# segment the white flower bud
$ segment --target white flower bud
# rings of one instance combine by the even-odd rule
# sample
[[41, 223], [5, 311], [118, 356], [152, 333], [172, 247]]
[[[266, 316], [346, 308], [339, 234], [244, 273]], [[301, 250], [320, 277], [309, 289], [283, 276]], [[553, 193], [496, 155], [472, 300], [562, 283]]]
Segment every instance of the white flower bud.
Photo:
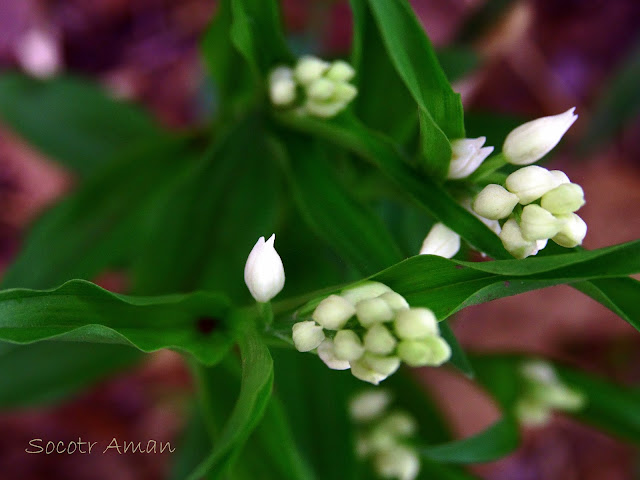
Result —
[[354, 307], [351, 303], [340, 296], [336, 295], [331, 295], [321, 301], [312, 314], [312, 318], [325, 329], [332, 330], [340, 330], [355, 313], [356, 311]]
[[351, 330], [339, 330], [334, 337], [334, 349], [336, 357], [341, 360], [350, 361], [354, 361], [358, 359], [363, 355], [365, 350], [361, 340], [355, 332]]
[[572, 248], [582, 244], [587, 232], [587, 225], [576, 213], [570, 213], [572, 214], [560, 215], [557, 217], [565, 222], [564, 223], [560, 230], [552, 239], [557, 244], [567, 248]]
[[374, 463], [376, 471], [381, 477], [385, 478], [401, 480], [414, 480], [417, 476], [420, 470], [420, 460], [415, 451], [403, 446], [398, 447], [381, 452], [376, 457]]
[[377, 297], [385, 301], [390, 308], [395, 311], [403, 310], [409, 308], [409, 305], [405, 298], [399, 294], [395, 292], [391, 291], [383, 294]]
[[291, 104], [296, 98], [296, 85], [293, 76], [293, 71], [287, 67], [282, 66], [274, 69], [269, 76], [269, 90], [270, 98], [273, 104], [279, 106], [286, 106]]
[[556, 184], [557, 180], [547, 169], [537, 166], [529, 166], [520, 169], [509, 175], [506, 180], [506, 189], [517, 195], [521, 204], [526, 205], [536, 200], [549, 191], [557, 186]]
[[480, 137], [476, 139], [459, 139], [451, 141], [452, 156], [447, 177], [449, 179], [459, 179], [464, 178], [472, 174], [493, 151], [494, 147], [486, 147], [482, 148], [486, 140], [486, 137]]
[[439, 331], [436, 318], [433, 312], [426, 308], [411, 308], [411, 309], [400, 311], [396, 316], [394, 324], [396, 332], [399, 338], [411, 340], [422, 339], [434, 335], [438, 335]]
[[317, 353], [320, 358], [330, 369], [337, 370], [346, 370], [350, 368], [349, 362], [339, 358], [337, 358], [336, 353], [335, 346], [334, 342], [330, 339], [326, 338], [317, 348]]
[[436, 223], [431, 229], [423, 242], [420, 252], [421, 256], [427, 254], [440, 256], [446, 258], [451, 258], [460, 250], [460, 237], [458, 234], [441, 223]]
[[282, 290], [285, 282], [285, 275], [282, 261], [274, 247], [275, 237], [275, 233], [265, 242], [264, 236], [260, 238], [251, 251], [249, 255], [245, 266], [244, 275], [245, 282], [251, 294], [256, 301], [261, 302], [268, 302]]
[[322, 118], [330, 118], [338, 114], [345, 106], [345, 104], [341, 102], [319, 102], [312, 99], [308, 99], [304, 106], [303, 111], [311, 115], [316, 116]]
[[516, 415], [521, 424], [532, 427], [538, 427], [546, 425], [551, 420], [551, 409], [542, 403], [532, 398], [522, 398], [516, 403], [515, 410]]
[[389, 376], [380, 373], [376, 371], [366, 362], [362, 358], [350, 363], [351, 367], [351, 371], [352, 375], [360, 380], [370, 383], [374, 385], [378, 385], [378, 384]]
[[432, 336], [422, 340], [431, 348], [431, 356], [430, 361], [428, 365], [433, 366], [439, 366], [443, 364], [448, 361], [451, 357], [452, 352], [449, 345], [442, 337], [438, 336]]
[[379, 282], [367, 282], [363, 284], [343, 290], [341, 296], [350, 302], [355, 305], [362, 300], [374, 298], [386, 293], [392, 291], [389, 287]]
[[416, 420], [410, 415], [402, 411], [394, 411], [385, 417], [382, 421], [380, 425], [381, 428], [391, 433], [395, 436], [402, 437], [409, 437], [413, 435], [417, 432], [418, 426]]
[[364, 337], [364, 345], [366, 350], [372, 353], [383, 355], [389, 355], [394, 349], [397, 342], [394, 336], [390, 333], [388, 329], [381, 324], [374, 324], [366, 333]]
[[325, 74], [326, 78], [327, 78], [336, 82], [347, 82], [354, 77], [356, 72], [352, 66], [346, 62], [341, 60], [338, 60], [333, 62], [329, 69]]
[[524, 207], [521, 215], [520, 226], [523, 238], [530, 241], [547, 239], [552, 237], [558, 233], [564, 222], [543, 208], [536, 204], [531, 204]]
[[559, 380], [552, 365], [545, 361], [539, 360], [529, 360], [521, 366], [520, 371], [523, 377], [533, 382], [544, 384], [551, 384], [558, 383]]
[[381, 416], [391, 402], [392, 398], [388, 391], [381, 389], [371, 389], [359, 394], [350, 401], [349, 406], [349, 410], [351, 418], [358, 422], [369, 422]]
[[333, 96], [334, 101], [338, 102], [345, 106], [349, 103], [356, 97], [358, 92], [356, 87], [347, 83], [341, 82], [335, 84], [335, 92]]
[[398, 357], [392, 356], [381, 356], [366, 352], [362, 359], [371, 369], [385, 376], [389, 376], [396, 372], [402, 362]]
[[326, 339], [322, 328], [313, 321], [302, 321], [304, 322], [299, 322], [293, 325], [292, 330], [292, 336], [294, 344], [297, 350], [301, 352], [307, 352], [316, 348]]
[[309, 84], [307, 88], [307, 94], [311, 99], [319, 101], [324, 101], [329, 99], [334, 93], [336, 89], [335, 87], [335, 83], [328, 79], [324, 78], [318, 78]]
[[303, 84], [308, 84], [321, 77], [329, 68], [329, 63], [313, 56], [302, 56], [299, 60], [295, 68], [294, 75], [299, 82]]
[[448, 361], [451, 355], [451, 349], [447, 342], [439, 336], [432, 336], [419, 340], [403, 340], [398, 346], [398, 354], [401, 359], [411, 367], [432, 366], [439, 366]]
[[567, 175], [563, 172], [559, 170], [552, 170], [550, 172], [555, 180], [556, 186], [559, 186], [566, 183], [571, 183]]
[[585, 204], [583, 189], [579, 185], [572, 183], [565, 183], [544, 194], [541, 199], [541, 207], [554, 214], [566, 214], [575, 212]]
[[462, 206], [468, 211], [481, 221], [497, 235], [499, 235], [501, 230], [500, 223], [496, 220], [491, 220], [478, 214], [478, 213], [473, 210], [472, 206], [472, 202], [471, 198], [467, 197], [461, 201]]
[[367, 328], [377, 323], [389, 321], [393, 319], [394, 313], [386, 301], [379, 297], [361, 300], [357, 303], [355, 308], [357, 317], [361, 325]]
[[369, 442], [372, 453], [384, 452], [394, 448], [398, 445], [398, 439], [392, 432], [377, 425], [369, 434]]
[[512, 212], [519, 201], [518, 196], [508, 191], [500, 185], [489, 184], [478, 194], [473, 202], [472, 208], [477, 214], [488, 219], [496, 220], [508, 217]]
[[578, 117], [574, 113], [575, 107], [559, 115], [544, 117], [528, 122], [511, 131], [506, 138], [503, 147], [503, 153], [507, 162], [517, 165], [528, 165], [540, 159], [555, 147]]
[[537, 253], [538, 249], [535, 241], [528, 241], [523, 238], [520, 227], [514, 219], [508, 219], [505, 223], [499, 236], [506, 250], [516, 258], [521, 259]]
[[561, 383], [557, 383], [550, 385], [540, 385], [535, 388], [533, 395], [536, 400], [551, 408], [565, 411], [574, 412], [583, 408], [586, 403], [586, 398], [580, 393], [572, 389], [567, 387]]

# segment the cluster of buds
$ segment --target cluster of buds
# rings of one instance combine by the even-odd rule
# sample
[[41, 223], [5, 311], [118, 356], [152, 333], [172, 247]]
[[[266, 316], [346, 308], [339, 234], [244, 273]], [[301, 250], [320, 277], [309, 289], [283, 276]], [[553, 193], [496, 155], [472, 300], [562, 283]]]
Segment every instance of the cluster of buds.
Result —
[[314, 310], [310, 320], [302, 321], [293, 325], [293, 341], [297, 349], [302, 352], [317, 350], [318, 355], [329, 368], [337, 370], [349, 369], [356, 378], [376, 385], [395, 372], [403, 361], [411, 367], [438, 366], [450, 359], [451, 350], [448, 344], [440, 335], [436, 318], [431, 310], [424, 308], [410, 308], [406, 300], [387, 286], [378, 282], [368, 282], [359, 286], [345, 290], [339, 295], [331, 295], [321, 301]]
[[579, 185], [572, 183], [564, 173], [558, 170], [550, 171], [542, 167], [533, 165], [519, 169], [507, 177], [505, 187], [495, 184], [487, 185], [477, 196], [473, 202], [472, 206], [475, 213], [487, 219], [503, 221], [499, 235], [505, 248], [516, 258], [523, 258], [533, 255], [546, 246], [549, 239], [561, 246], [569, 248], [581, 245], [587, 230], [586, 224], [575, 212], [585, 203], [583, 190]]
[[341, 60], [330, 63], [313, 56], [304, 56], [299, 59], [295, 67], [279, 66], [272, 71], [269, 77], [269, 93], [271, 101], [275, 106], [282, 108], [296, 108], [299, 113], [325, 118], [333, 117], [345, 108], [357, 95], [357, 88], [348, 82], [353, 79], [355, 72], [351, 65]]
[[520, 370], [524, 383], [524, 389], [523, 394], [516, 405], [516, 414], [521, 423], [528, 426], [543, 426], [550, 420], [553, 411], [562, 411], [573, 412], [578, 411], [584, 407], [586, 402], [584, 395], [564, 385], [557, 376], [553, 367], [547, 362], [536, 360], [524, 363]]
[[368, 390], [357, 395], [350, 403], [350, 416], [358, 428], [356, 448], [359, 458], [371, 458], [375, 471], [383, 478], [405, 480], [412, 480], [416, 478], [420, 469], [420, 460], [415, 449], [406, 443], [417, 432], [417, 423], [413, 417], [404, 411], [398, 410], [387, 411], [392, 399], [390, 394], [384, 390]]

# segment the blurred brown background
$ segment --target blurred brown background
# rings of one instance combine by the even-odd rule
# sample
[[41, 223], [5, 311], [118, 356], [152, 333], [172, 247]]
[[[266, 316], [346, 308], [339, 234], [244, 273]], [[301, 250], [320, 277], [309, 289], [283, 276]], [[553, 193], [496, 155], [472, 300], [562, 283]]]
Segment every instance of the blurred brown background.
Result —
[[[588, 203], [581, 212], [590, 227], [584, 246], [594, 248], [640, 238], [640, 120], [631, 121], [607, 143], [577, 155], [590, 115], [617, 68], [637, 46], [640, 35], [640, 3], [636, 0], [493, 1], [507, 5], [497, 21], [474, 37], [471, 43], [483, 62], [474, 74], [456, 83], [468, 110], [497, 112], [529, 118], [558, 113], [576, 105], [580, 118], [552, 162], [585, 188]], [[212, 0], [0, 0], [0, 69], [19, 69], [38, 77], [66, 71], [90, 77], [116, 96], [141, 103], [167, 126], [178, 128], [200, 123], [209, 109], [206, 82], [196, 46], [216, 7]], [[103, 384], [60, 407], [0, 414], [0, 480], [87, 479], [164, 479], [171, 455], [99, 456], [25, 455], [24, 450], [30, 438], [150, 438], [174, 442], [184, 423], [184, 404], [192, 386], [178, 355], [166, 351], [152, 356], [146, 365]], [[640, 341], [636, 331], [599, 304], [564, 286], [468, 308], [457, 317], [454, 328], [464, 346], [475, 351], [526, 351], [557, 357], [622, 382], [640, 382]], [[639, 452], [589, 428], [559, 417], [547, 428], [526, 433], [524, 446], [510, 458], [475, 469], [485, 478], [495, 480], [628, 480], [640, 477]], [[73, 187], [75, 178], [33, 150], [0, 124], [0, 268], [4, 268], [18, 249], [25, 229], [40, 211]], [[347, 53], [351, 37], [349, 6], [341, 1], [283, 0], [285, 21], [293, 43], [299, 51], [313, 50], [327, 57]], [[419, 372], [451, 417], [455, 430], [464, 436], [476, 432], [496, 418], [497, 412], [465, 380], [441, 370]], [[417, 0], [411, 1], [437, 47], [465, 40], [469, 25], [487, 5], [481, 0]], [[122, 278], [106, 274], [99, 282], [108, 288], [121, 289]]]

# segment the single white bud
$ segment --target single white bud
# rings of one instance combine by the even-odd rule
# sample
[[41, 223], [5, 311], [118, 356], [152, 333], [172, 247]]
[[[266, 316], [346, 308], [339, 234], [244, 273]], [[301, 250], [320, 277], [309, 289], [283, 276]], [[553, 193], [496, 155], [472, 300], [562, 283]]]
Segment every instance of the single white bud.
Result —
[[472, 174], [493, 151], [494, 147], [486, 147], [482, 148], [486, 140], [486, 137], [481, 137], [474, 139], [467, 138], [463, 139], [456, 139], [451, 142], [452, 156], [447, 177], [449, 179], [462, 179]]
[[541, 207], [554, 214], [566, 214], [575, 212], [585, 204], [583, 189], [579, 185], [572, 183], [565, 183], [544, 194], [541, 199]]
[[256, 301], [261, 302], [268, 302], [282, 290], [285, 282], [285, 276], [283, 264], [281, 259], [274, 247], [275, 237], [275, 233], [265, 242], [264, 236], [260, 238], [251, 251], [245, 264], [244, 277], [245, 282], [251, 294]]
[[460, 250], [460, 237], [458, 234], [441, 223], [436, 223], [431, 229], [424, 240], [420, 250], [421, 256], [426, 254], [440, 256], [446, 258], [451, 258]]
[[355, 305], [362, 300], [374, 298], [386, 293], [392, 291], [389, 287], [379, 282], [367, 282], [360, 285], [343, 290], [341, 294], [342, 297]]
[[303, 84], [309, 84], [323, 75], [329, 69], [329, 63], [313, 56], [302, 56], [299, 60], [295, 68], [294, 75], [299, 82]]
[[438, 335], [439, 331], [437, 320], [433, 312], [426, 308], [411, 308], [411, 309], [400, 311], [396, 316], [394, 324], [396, 332], [399, 338], [411, 340], [422, 339], [434, 335]]
[[391, 402], [392, 398], [389, 392], [383, 389], [370, 389], [359, 394], [350, 401], [349, 406], [349, 411], [351, 418], [358, 422], [369, 422], [381, 416]]
[[326, 78], [327, 78], [336, 82], [347, 82], [354, 77], [356, 72], [352, 66], [346, 62], [341, 60], [337, 60], [332, 63], [329, 69], [325, 74]]
[[304, 106], [303, 111], [308, 114], [322, 118], [330, 118], [338, 114], [347, 105], [342, 102], [338, 102], [334, 101], [330, 102], [322, 102], [316, 101], [310, 98], [307, 101]]
[[292, 330], [292, 336], [294, 344], [297, 350], [301, 352], [307, 352], [316, 348], [326, 339], [322, 328], [313, 321], [302, 321], [293, 325]]
[[516, 416], [522, 425], [532, 427], [540, 427], [545, 425], [551, 420], [551, 409], [543, 403], [531, 398], [522, 398], [516, 403], [515, 410]]
[[541, 385], [536, 388], [534, 395], [537, 400], [550, 407], [559, 410], [573, 412], [581, 410], [586, 405], [586, 399], [584, 395], [560, 383], [552, 385]]
[[405, 298], [399, 294], [395, 292], [391, 291], [383, 294], [377, 297], [385, 301], [390, 308], [395, 311], [403, 310], [409, 308], [409, 305]]
[[352, 375], [360, 380], [370, 383], [374, 385], [378, 385], [378, 384], [389, 376], [376, 371], [366, 362], [362, 358], [350, 363]]
[[365, 349], [358, 335], [353, 330], [339, 330], [334, 337], [334, 349], [336, 357], [341, 360], [350, 361], [354, 361], [360, 358], [364, 353]]
[[419, 340], [403, 340], [398, 346], [398, 354], [403, 361], [412, 367], [431, 366], [439, 366], [448, 361], [451, 356], [451, 348], [445, 340], [438, 336], [432, 336]]
[[491, 220], [478, 214], [478, 213], [473, 210], [472, 205], [472, 201], [470, 197], [465, 197], [461, 202], [462, 206], [468, 211], [481, 221], [497, 235], [499, 235], [501, 230], [501, 224], [496, 220]]
[[414, 417], [403, 411], [393, 411], [380, 422], [380, 427], [398, 437], [409, 437], [415, 434], [418, 429], [418, 425]]
[[540, 360], [529, 360], [521, 365], [520, 371], [524, 378], [533, 382], [541, 384], [554, 384], [560, 382], [553, 367], [550, 363]]
[[285, 66], [281, 66], [274, 69], [269, 76], [269, 90], [270, 98], [273, 104], [279, 106], [286, 106], [292, 104], [296, 97], [296, 85], [293, 76], [293, 70]]
[[560, 215], [557, 217], [565, 222], [564, 223], [560, 230], [552, 239], [557, 244], [567, 248], [572, 248], [582, 244], [587, 232], [587, 224], [576, 213], [570, 213], [572, 214]]
[[401, 363], [400, 358], [393, 356], [382, 356], [366, 352], [362, 359], [371, 369], [385, 376], [389, 376], [397, 371]]
[[473, 202], [472, 208], [477, 214], [488, 219], [497, 220], [508, 217], [512, 212], [514, 208], [519, 202], [518, 196], [508, 191], [500, 185], [489, 184], [478, 194]]
[[523, 238], [530, 241], [547, 239], [554, 236], [558, 233], [564, 222], [543, 208], [536, 204], [531, 204], [524, 207], [521, 215], [520, 226]]
[[376, 425], [370, 432], [369, 437], [370, 448], [372, 453], [378, 453], [388, 451], [394, 448], [398, 445], [398, 438], [390, 431], [381, 427], [380, 425]]
[[420, 470], [420, 460], [415, 451], [403, 446], [396, 446], [398, 447], [381, 452], [375, 457], [374, 464], [376, 470], [379, 475], [384, 478], [403, 480], [413, 480], [417, 477]]
[[337, 370], [346, 370], [350, 368], [349, 362], [339, 358], [336, 356], [335, 343], [330, 339], [326, 338], [317, 348], [317, 352], [319, 357], [330, 369]]
[[546, 168], [533, 165], [518, 170], [509, 175], [506, 180], [506, 189], [517, 195], [521, 204], [526, 205], [536, 200], [557, 186], [556, 184], [557, 180]]
[[307, 88], [307, 95], [314, 100], [321, 101], [327, 100], [332, 97], [335, 91], [335, 83], [327, 78], [318, 78], [309, 84]]
[[358, 91], [356, 87], [348, 83], [343, 82], [335, 83], [335, 91], [333, 96], [333, 100], [342, 104], [345, 106], [353, 100], [357, 95]]
[[388, 329], [379, 323], [372, 326], [366, 333], [364, 337], [364, 345], [366, 350], [372, 353], [383, 355], [387, 355], [393, 352], [397, 342], [394, 336], [390, 333]]
[[550, 172], [555, 180], [556, 186], [559, 186], [566, 183], [571, 183], [567, 175], [563, 172], [559, 170], [551, 170]]
[[443, 364], [448, 361], [451, 357], [452, 353], [451, 349], [449, 345], [442, 337], [438, 336], [432, 336], [422, 340], [431, 348], [431, 356], [429, 364], [431, 366], [439, 366]]
[[524, 240], [520, 227], [514, 219], [508, 219], [503, 226], [499, 236], [506, 250], [515, 258], [522, 259], [534, 254], [538, 251], [537, 245], [535, 241]]
[[578, 117], [574, 113], [575, 107], [561, 114], [540, 118], [526, 123], [511, 131], [506, 138], [503, 147], [503, 153], [507, 162], [517, 165], [528, 165], [540, 159], [555, 147]]
[[393, 319], [394, 313], [386, 301], [379, 297], [361, 300], [357, 303], [355, 308], [357, 317], [361, 325], [367, 328], [377, 323], [387, 322]]
[[325, 329], [332, 330], [340, 330], [357, 311], [352, 304], [340, 296], [336, 295], [331, 295], [321, 301], [312, 314], [312, 318]]

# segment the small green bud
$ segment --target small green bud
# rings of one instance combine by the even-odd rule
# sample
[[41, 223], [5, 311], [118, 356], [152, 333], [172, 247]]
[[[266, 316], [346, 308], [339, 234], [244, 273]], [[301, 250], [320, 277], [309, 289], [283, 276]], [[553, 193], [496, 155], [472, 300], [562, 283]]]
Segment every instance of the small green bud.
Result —
[[409, 305], [405, 298], [399, 294], [391, 291], [383, 294], [377, 297], [385, 301], [390, 308], [395, 311], [399, 311], [401, 310], [408, 309]]
[[336, 89], [335, 87], [335, 83], [325, 78], [318, 78], [309, 84], [307, 88], [307, 95], [314, 100], [321, 101], [325, 101], [329, 99], [334, 93]]
[[292, 336], [294, 344], [297, 350], [301, 352], [308, 352], [318, 347], [324, 340], [325, 336], [322, 328], [313, 321], [302, 321], [304, 322], [299, 322], [293, 325], [292, 330]]
[[358, 335], [353, 330], [339, 330], [334, 337], [334, 347], [336, 358], [347, 361], [354, 361], [361, 357], [364, 353], [364, 347]]
[[585, 204], [583, 189], [579, 185], [572, 183], [565, 183], [544, 194], [541, 199], [541, 207], [554, 214], [566, 214], [575, 212]]
[[401, 437], [409, 437], [415, 434], [418, 428], [417, 422], [412, 416], [405, 412], [401, 411], [394, 411], [385, 417], [381, 422], [380, 427], [396, 436]]
[[477, 196], [473, 202], [472, 208], [478, 214], [483, 217], [488, 219], [497, 220], [508, 217], [512, 212], [519, 200], [518, 196], [508, 191], [500, 185], [490, 184], [485, 187]]
[[363, 381], [370, 383], [374, 385], [378, 385], [382, 381], [387, 378], [387, 375], [382, 374], [372, 369], [370, 365], [361, 358], [361, 359], [351, 362], [351, 372], [353, 376]]
[[524, 239], [520, 227], [514, 219], [510, 219], [505, 222], [499, 235], [500, 238], [506, 250], [516, 258], [521, 259], [536, 253], [539, 250], [535, 241], [529, 241]]
[[349, 411], [351, 418], [358, 422], [369, 422], [381, 416], [391, 402], [392, 398], [390, 393], [386, 390], [382, 389], [369, 389], [359, 394], [352, 399], [349, 404]]
[[421, 339], [434, 335], [438, 335], [439, 331], [436, 318], [432, 311], [426, 308], [412, 308], [407, 310], [403, 310], [397, 313], [394, 325], [397, 335], [402, 339], [406, 339], [410, 340]]
[[408, 365], [412, 367], [420, 367], [428, 365], [430, 363], [432, 354], [430, 346], [425, 342], [421, 340], [403, 340], [398, 345], [397, 351], [400, 358]]
[[295, 78], [302, 84], [308, 84], [319, 78], [329, 69], [329, 63], [313, 56], [302, 56], [299, 60], [295, 68], [294, 73]]
[[362, 300], [357, 303], [355, 308], [357, 317], [360, 322], [366, 329], [375, 324], [389, 321], [393, 319], [394, 313], [385, 300], [379, 297], [375, 298]]
[[543, 208], [535, 204], [531, 204], [524, 207], [521, 215], [520, 228], [524, 239], [529, 241], [542, 240], [550, 238], [556, 235], [559, 231], [563, 224], [563, 221], [557, 218], [552, 214]]
[[323, 327], [329, 330], [340, 330], [357, 311], [352, 304], [340, 296], [336, 295], [331, 295], [320, 302], [312, 314], [312, 318]]
[[393, 291], [387, 286], [378, 282], [367, 282], [360, 285], [343, 290], [341, 294], [342, 297], [355, 305], [362, 300], [378, 297], [382, 294]]
[[420, 470], [420, 459], [414, 450], [403, 446], [398, 446], [381, 452], [374, 458], [374, 466], [378, 474], [384, 478], [394, 478], [400, 480], [414, 480], [417, 476]]
[[558, 233], [551, 239], [557, 244], [567, 248], [572, 248], [582, 244], [587, 232], [587, 225], [577, 214], [573, 213], [565, 215], [559, 215], [558, 218], [564, 221], [564, 222]]
[[346, 370], [350, 368], [349, 362], [339, 358], [336, 355], [335, 347], [335, 343], [330, 339], [326, 338], [317, 348], [317, 352], [319, 357], [330, 369], [337, 370]]
[[364, 343], [365, 349], [369, 352], [381, 355], [387, 355], [393, 352], [397, 342], [394, 336], [390, 333], [388, 329], [381, 324], [374, 324], [366, 333], [364, 337]]
[[333, 101], [339, 102], [345, 106], [353, 100], [357, 95], [358, 91], [356, 87], [348, 83], [343, 82], [335, 83], [335, 91], [333, 97]]
[[325, 74], [326, 78], [336, 82], [346, 82], [350, 80], [354, 77], [356, 72], [352, 66], [346, 62], [341, 60], [338, 60], [333, 62], [329, 69]]
[[389, 376], [396, 372], [399, 367], [401, 362], [398, 357], [390, 356], [382, 356], [376, 355], [368, 352], [364, 354], [363, 360], [369, 365], [371, 369], [383, 375]]
[[533, 398], [522, 398], [516, 403], [515, 412], [517, 418], [524, 426], [539, 427], [545, 425], [550, 421], [552, 413], [550, 408], [544, 404]]

